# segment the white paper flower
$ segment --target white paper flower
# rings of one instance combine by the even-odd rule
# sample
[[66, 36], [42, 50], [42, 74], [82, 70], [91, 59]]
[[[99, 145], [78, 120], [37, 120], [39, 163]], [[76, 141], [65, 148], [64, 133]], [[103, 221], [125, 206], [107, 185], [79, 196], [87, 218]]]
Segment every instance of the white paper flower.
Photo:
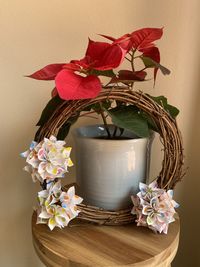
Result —
[[46, 207], [42, 206], [38, 211], [38, 217], [37, 224], [39, 223], [43, 223], [48, 224], [49, 227], [52, 231], [57, 225], [57, 227], [62, 228], [68, 225], [70, 219], [65, 209], [63, 208], [59, 205], [50, 205]]
[[62, 192], [61, 197], [60, 195], [60, 200], [62, 207], [69, 211], [71, 216], [78, 216], [78, 215], [80, 211], [78, 210], [76, 205], [80, 204], [83, 200], [82, 198], [76, 195], [75, 194], [75, 187], [73, 186], [69, 188], [67, 192]]
[[164, 190], [157, 187], [157, 182], [155, 181], [154, 180], [151, 184], [147, 185], [143, 183], [140, 183], [139, 186], [140, 192], [138, 193], [138, 197], [139, 196], [144, 199], [149, 200], [155, 196], [161, 195], [164, 191]]
[[38, 216], [37, 217], [37, 223], [42, 223], [47, 224], [52, 231], [56, 226], [61, 228], [67, 226], [70, 221], [76, 217], [77, 217], [80, 211], [78, 210], [77, 205], [81, 203], [83, 199], [76, 195], [75, 194], [75, 190], [74, 186], [69, 188], [67, 192], [63, 192], [61, 186], [61, 181], [59, 180], [56, 182], [49, 182], [47, 185], [47, 189], [42, 191], [38, 192], [38, 200], [40, 205], [37, 211]]
[[68, 167], [74, 166], [70, 158], [71, 147], [64, 147], [65, 143], [64, 141], [57, 141], [56, 137], [52, 136], [51, 135], [50, 139], [46, 138], [39, 143], [33, 141], [28, 151], [21, 153], [21, 156], [26, 158], [26, 161], [28, 164], [24, 169], [32, 174], [33, 181], [39, 180], [41, 183], [45, 180], [53, 181], [56, 178], [62, 178], [67, 171], [68, 173]]
[[162, 233], [163, 231], [166, 235], [168, 230], [168, 225], [175, 220], [174, 216], [176, 212], [175, 209], [179, 205], [172, 199], [173, 195], [173, 190], [166, 191], [158, 188], [156, 183], [154, 182], [148, 186], [144, 184], [140, 183], [140, 191], [136, 196], [132, 197], [132, 199], [134, 206], [131, 213], [136, 214], [136, 221], [138, 226], [145, 226], [151, 229], [156, 232]]
[[46, 206], [51, 205], [57, 202], [59, 202], [61, 193], [62, 193], [61, 185], [61, 181], [59, 179], [56, 183], [52, 182], [47, 183], [47, 189], [42, 191], [38, 192], [38, 198], [40, 205], [44, 205]]

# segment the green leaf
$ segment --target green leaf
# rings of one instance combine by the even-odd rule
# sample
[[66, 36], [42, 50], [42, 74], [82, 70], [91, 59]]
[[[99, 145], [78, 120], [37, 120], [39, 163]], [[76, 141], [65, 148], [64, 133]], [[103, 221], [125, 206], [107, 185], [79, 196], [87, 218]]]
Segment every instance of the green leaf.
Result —
[[179, 114], [179, 110], [176, 107], [169, 104], [168, 105], [168, 101], [166, 97], [165, 96], [161, 96], [155, 97], [149, 95], [150, 99], [151, 98], [157, 103], [161, 106], [170, 114], [172, 118], [177, 118], [175, 117]]
[[152, 59], [148, 57], [142, 56], [141, 57], [141, 58], [146, 68], [151, 68], [155, 67], [161, 70], [161, 71], [164, 75], [168, 75], [170, 74], [170, 70], [165, 67]]
[[34, 141], [39, 142], [41, 141], [39, 137], [40, 133], [42, 129], [42, 126], [40, 126], [35, 134]]
[[145, 112], [143, 111], [141, 111], [141, 115], [144, 117], [147, 122], [149, 129], [159, 133], [159, 130], [155, 122], [151, 116]]
[[[86, 111], [90, 111], [91, 109], [93, 110], [98, 114], [100, 113], [101, 109], [101, 107], [99, 103], [94, 103], [96, 104], [93, 104], [89, 106], [85, 109], [83, 110]], [[109, 109], [111, 105], [111, 101], [110, 100], [106, 100], [101, 102], [102, 106], [102, 108], [108, 109], [108, 107]]]
[[50, 118], [57, 107], [58, 106], [66, 100], [63, 100], [57, 95], [51, 99], [47, 104], [42, 112], [41, 116], [37, 124], [35, 125], [38, 126], [43, 126], [49, 119]]
[[80, 112], [78, 113], [74, 116], [68, 119], [59, 130], [57, 137], [58, 140], [64, 140], [68, 134], [70, 129], [73, 123], [74, 124], [76, 122], [80, 114]]
[[140, 111], [140, 109], [136, 106], [132, 105], [128, 105], [128, 106], [123, 102], [116, 101], [117, 106], [109, 110], [109, 112], [112, 111], [110, 112], [115, 113], [123, 111], [123, 112], [126, 111], [130, 111], [135, 113], [139, 113]]
[[126, 103], [122, 101], [116, 100], [115, 103], [116, 101], [116, 105], [118, 108], [122, 106], [126, 106]]
[[70, 123], [65, 123], [59, 130], [57, 137], [58, 140], [64, 140], [68, 134], [70, 129], [71, 125]]
[[150, 133], [149, 132], [148, 124], [145, 118], [137, 111], [137, 107], [133, 106], [124, 106], [119, 109], [113, 108], [115, 109], [106, 110], [105, 108], [105, 110], [111, 118], [113, 123], [114, 124], [119, 127], [130, 131], [140, 137], [148, 137]]
[[171, 105], [168, 104], [167, 107], [167, 109], [170, 114], [173, 118], [176, 118], [180, 111], [175, 107]]
[[90, 75], [102, 76], [111, 77], [115, 76], [115, 72], [114, 74], [113, 70], [103, 70], [105, 71], [97, 70], [94, 69], [90, 71]]
[[[64, 140], [68, 134], [71, 126], [76, 122], [80, 114], [81, 113], [77, 113], [77, 114], [67, 120], [59, 130], [58, 134], [57, 135], [57, 139], [60, 140]], [[37, 142], [42, 141], [39, 138], [40, 133], [43, 128], [43, 126], [40, 126], [35, 135], [34, 141], [35, 140]]]

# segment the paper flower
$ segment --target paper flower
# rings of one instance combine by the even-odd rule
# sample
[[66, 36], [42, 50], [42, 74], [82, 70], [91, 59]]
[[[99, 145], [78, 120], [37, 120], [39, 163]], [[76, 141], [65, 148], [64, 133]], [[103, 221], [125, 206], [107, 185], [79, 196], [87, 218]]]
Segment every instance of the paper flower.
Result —
[[71, 167], [73, 164], [70, 158], [71, 147], [64, 147], [65, 143], [64, 141], [57, 141], [56, 137], [52, 136], [51, 135], [50, 139], [46, 138], [39, 143], [33, 141], [30, 146], [29, 150], [22, 153], [21, 152], [21, 156], [26, 158], [26, 162], [29, 164], [23, 169], [31, 173], [33, 181], [38, 181], [43, 182], [44, 180], [48, 180], [52, 181], [56, 178], [60, 178], [64, 177], [64, 174], [68, 171], [68, 167]]
[[76, 205], [80, 204], [81, 203], [83, 199], [76, 195], [75, 194], [75, 190], [74, 186], [73, 186], [69, 188], [67, 192], [62, 192], [60, 196], [60, 201], [63, 208], [68, 209], [68, 210], [72, 216], [72, 217], [75, 216], [75, 217], [78, 216], [79, 210], [78, 210]]
[[157, 188], [157, 182], [155, 181], [154, 180], [151, 184], [147, 185], [143, 183], [140, 183], [139, 186], [140, 192], [138, 194], [139, 197], [144, 199], [148, 199], [146, 200], [153, 198], [154, 196], [158, 196], [162, 194], [165, 191], [162, 189]]
[[51, 182], [47, 185], [47, 189], [39, 192], [38, 193], [39, 208], [37, 210], [37, 223], [47, 224], [52, 231], [56, 226], [62, 228], [68, 225], [69, 222], [76, 217], [77, 217], [80, 211], [78, 209], [76, 205], [81, 203], [83, 199], [75, 194], [75, 190], [74, 186], [69, 188], [67, 192], [63, 192], [61, 188], [61, 183], [59, 179], [57, 182]]
[[156, 232], [163, 233], [167, 234], [169, 224], [175, 220], [174, 216], [176, 212], [175, 210], [179, 205], [172, 199], [173, 195], [173, 190], [166, 191], [157, 187], [157, 183], [153, 181], [149, 186], [142, 183], [140, 183], [139, 187], [141, 191], [136, 196], [132, 196], [132, 199], [134, 206], [131, 213], [136, 214], [137, 220], [136, 218], [137, 226], [145, 226], [151, 229]]
[[61, 185], [61, 181], [59, 180], [56, 182], [51, 182], [47, 183], [47, 189], [42, 191], [38, 192], [38, 198], [40, 205], [43, 205], [48, 206], [53, 204], [57, 202], [59, 202], [60, 196], [62, 192]]
[[63, 208], [59, 205], [50, 205], [46, 207], [43, 206], [38, 209], [37, 212], [38, 217], [37, 218], [37, 224], [48, 224], [49, 227], [52, 231], [57, 225], [57, 227], [62, 228], [68, 225], [70, 219], [65, 209]]

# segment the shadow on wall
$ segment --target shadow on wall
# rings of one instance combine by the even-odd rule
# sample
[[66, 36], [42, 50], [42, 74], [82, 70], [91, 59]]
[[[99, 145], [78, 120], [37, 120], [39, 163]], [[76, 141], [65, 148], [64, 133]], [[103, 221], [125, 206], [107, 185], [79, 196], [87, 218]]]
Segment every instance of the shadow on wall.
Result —
[[196, 82], [194, 92], [197, 92], [193, 97], [193, 105], [190, 105], [192, 110], [191, 109], [192, 118], [187, 138], [184, 145], [186, 158], [185, 167], [189, 166], [189, 168], [186, 175], [181, 183], [182, 189], [181, 191], [180, 202], [181, 205], [179, 211], [182, 219], [181, 224], [181, 234], [179, 250], [176, 258], [174, 261], [173, 267], [177, 267], [200, 266], [200, 248], [198, 234], [199, 236], [199, 214], [200, 174], [200, 164], [199, 160], [200, 142], [200, 118], [199, 120], [200, 108], [199, 102], [200, 96], [200, 80]]

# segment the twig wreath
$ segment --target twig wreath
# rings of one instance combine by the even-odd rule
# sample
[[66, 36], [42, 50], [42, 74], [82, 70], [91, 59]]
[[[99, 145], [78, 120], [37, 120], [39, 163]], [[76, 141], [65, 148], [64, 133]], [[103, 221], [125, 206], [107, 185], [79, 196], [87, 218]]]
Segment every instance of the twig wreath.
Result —
[[[176, 120], [171, 117], [164, 109], [147, 95], [141, 92], [131, 91], [129, 89], [113, 88], [113, 89], [102, 91], [95, 99], [87, 100], [66, 101], [57, 108], [49, 120], [40, 130], [37, 134], [37, 141], [40, 142], [45, 137], [49, 137], [52, 135], [57, 136], [59, 130], [65, 122], [73, 118], [77, 113], [91, 105], [108, 99], [121, 101], [129, 104], [133, 104], [150, 115], [155, 122], [159, 130], [161, 143], [163, 144], [164, 152], [164, 156], [161, 171], [157, 178], [158, 186], [166, 190], [173, 189], [178, 181], [180, 181], [183, 176], [183, 162], [184, 158], [182, 140], [180, 132], [177, 126]], [[99, 208], [80, 204], [79, 208], [81, 212], [79, 215], [79, 219], [95, 222], [99, 224], [116, 225], [129, 223], [135, 220], [131, 213], [131, 209], [127, 209], [119, 211], [106, 211]]]
[[[52, 230], [56, 225], [61, 228], [68, 225], [69, 221], [76, 217], [80, 219], [100, 224], [113, 225], [126, 224], [135, 221], [135, 216], [138, 225], [146, 226], [155, 231], [167, 233], [168, 224], [174, 221], [175, 208], [177, 204], [172, 198], [172, 190], [183, 177], [183, 147], [181, 135], [176, 122], [177, 109], [169, 104], [164, 96], [153, 97], [140, 91], [133, 90], [133, 84], [137, 81], [145, 81], [146, 69], [154, 68], [154, 83], [158, 68], [164, 74], [169, 74], [168, 70], [160, 64], [160, 52], [153, 42], [162, 37], [162, 29], [145, 28], [123, 36], [117, 39], [102, 35], [113, 42], [111, 43], [89, 41], [85, 59], [71, 61], [70, 63], [49, 65], [28, 77], [43, 80], [50, 80], [55, 79], [56, 87], [53, 91], [53, 97], [45, 109], [38, 124], [39, 128], [30, 149], [22, 154], [27, 160], [26, 170], [30, 172], [34, 180], [39, 180], [43, 190], [38, 193], [39, 204], [38, 213], [38, 223], [47, 223]], [[150, 185], [140, 184], [140, 191], [136, 196], [132, 196], [134, 207], [118, 211], [107, 211], [97, 207], [85, 205], [80, 197], [76, 196], [74, 186], [67, 186], [62, 189], [59, 178], [62, 178], [72, 164], [70, 157], [71, 148], [64, 148], [65, 142], [56, 140], [64, 140], [71, 126], [78, 118], [81, 112], [92, 110], [101, 115], [105, 121], [104, 111], [116, 117], [120, 110], [120, 116], [129, 112], [134, 112], [141, 122], [159, 134], [164, 153], [163, 157], [162, 168], [157, 178]], [[115, 74], [112, 70], [119, 66], [125, 57], [131, 64], [132, 70], [122, 70]], [[143, 69], [136, 71], [133, 62], [139, 58], [145, 64]], [[101, 85], [98, 76], [107, 76], [112, 80], [105, 86]], [[122, 125], [114, 124], [122, 130], [127, 127], [125, 117]], [[144, 137], [144, 132], [136, 132], [139, 136]], [[114, 102], [116, 107], [111, 107]], [[134, 55], [138, 51], [140, 55]]]

